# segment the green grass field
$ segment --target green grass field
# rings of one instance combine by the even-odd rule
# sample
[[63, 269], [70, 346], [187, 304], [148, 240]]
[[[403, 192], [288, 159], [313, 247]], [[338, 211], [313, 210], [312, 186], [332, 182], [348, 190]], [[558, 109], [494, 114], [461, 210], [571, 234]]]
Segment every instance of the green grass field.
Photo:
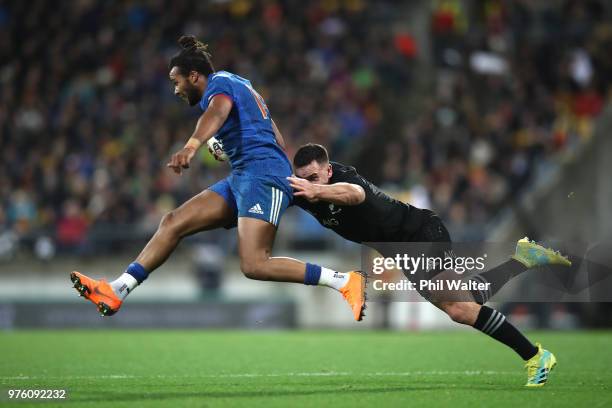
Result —
[[[0, 405], [22, 407], [31, 406], [114, 407], [291, 407], [304, 406], [335, 407], [375, 406], [498, 407], [612, 407], [612, 332], [531, 333], [530, 337], [540, 340], [558, 356], [559, 364], [546, 387], [534, 390], [524, 388], [525, 374], [520, 359], [511, 351], [482, 335], [470, 332], [437, 332], [416, 334], [392, 332], [321, 332], [181, 331], [19, 331], [0, 333], [0, 382], [3, 394]], [[62, 402], [7, 402], [7, 388], [67, 389], [69, 398]]]

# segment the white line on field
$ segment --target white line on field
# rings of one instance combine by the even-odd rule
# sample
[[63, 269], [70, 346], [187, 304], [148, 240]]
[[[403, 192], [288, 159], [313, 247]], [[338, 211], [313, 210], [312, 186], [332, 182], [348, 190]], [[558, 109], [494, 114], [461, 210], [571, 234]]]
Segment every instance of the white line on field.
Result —
[[332, 377], [355, 376], [368, 376], [372, 377], [389, 376], [389, 377], [437, 375], [443, 376], [448, 375], [484, 376], [505, 375], [514, 375], [518, 372], [502, 371], [492, 371], [419, 371], [397, 372], [372, 372], [368, 373], [352, 372], [301, 372], [279, 373], [237, 373], [201, 375], [131, 375], [124, 374], [82, 376], [0, 376], [0, 380], [48, 380], [52, 379], [67, 380], [106, 379], [129, 379], [152, 378], [161, 379], [184, 378], [248, 378], [271, 377]]

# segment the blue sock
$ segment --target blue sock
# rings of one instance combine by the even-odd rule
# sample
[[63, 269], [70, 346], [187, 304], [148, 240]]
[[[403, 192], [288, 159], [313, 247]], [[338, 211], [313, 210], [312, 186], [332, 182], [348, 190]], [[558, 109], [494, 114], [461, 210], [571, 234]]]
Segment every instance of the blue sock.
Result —
[[148, 273], [144, 267], [138, 263], [136, 262], [132, 262], [128, 267], [125, 272], [127, 273], [133, 277], [137, 280], [138, 284], [140, 284], [148, 277]]
[[308, 263], [306, 263], [306, 271], [304, 280], [304, 284], [307, 285], [318, 285], [320, 279], [321, 273], [321, 267], [317, 265]]

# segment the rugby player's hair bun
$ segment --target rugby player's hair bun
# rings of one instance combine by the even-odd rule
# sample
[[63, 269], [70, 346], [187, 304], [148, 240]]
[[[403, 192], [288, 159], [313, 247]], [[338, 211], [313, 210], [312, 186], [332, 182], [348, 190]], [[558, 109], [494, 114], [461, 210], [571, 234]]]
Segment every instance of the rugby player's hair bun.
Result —
[[183, 49], [188, 50], [192, 49], [206, 53], [207, 49], [208, 49], [208, 45], [201, 42], [196, 39], [192, 34], [188, 36], [181, 36], [178, 41], [178, 42]]
[[184, 49], [187, 49], [196, 46], [198, 42], [194, 36], [192, 35], [188, 35], [190, 36], [181, 36], [178, 40], [179, 45]]
[[215, 72], [214, 67], [211, 61], [211, 55], [208, 51], [208, 45], [197, 40], [195, 36], [191, 35], [183, 35], [177, 40], [182, 50], [170, 60], [169, 69], [175, 66], [180, 67], [181, 73], [186, 74], [193, 70], [208, 75]]

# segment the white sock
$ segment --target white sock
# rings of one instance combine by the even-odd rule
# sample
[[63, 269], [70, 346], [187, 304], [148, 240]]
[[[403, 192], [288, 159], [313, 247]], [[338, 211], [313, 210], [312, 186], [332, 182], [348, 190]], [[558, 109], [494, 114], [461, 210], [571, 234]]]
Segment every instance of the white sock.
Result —
[[321, 266], [321, 273], [318, 285], [327, 286], [334, 289], [339, 290], [344, 286], [345, 286], [349, 279], [349, 273], [342, 272], [338, 272]]
[[128, 295], [130, 293], [138, 286], [138, 281], [131, 275], [127, 273], [123, 273], [123, 274], [113, 281], [109, 283], [115, 294], [123, 301]]

